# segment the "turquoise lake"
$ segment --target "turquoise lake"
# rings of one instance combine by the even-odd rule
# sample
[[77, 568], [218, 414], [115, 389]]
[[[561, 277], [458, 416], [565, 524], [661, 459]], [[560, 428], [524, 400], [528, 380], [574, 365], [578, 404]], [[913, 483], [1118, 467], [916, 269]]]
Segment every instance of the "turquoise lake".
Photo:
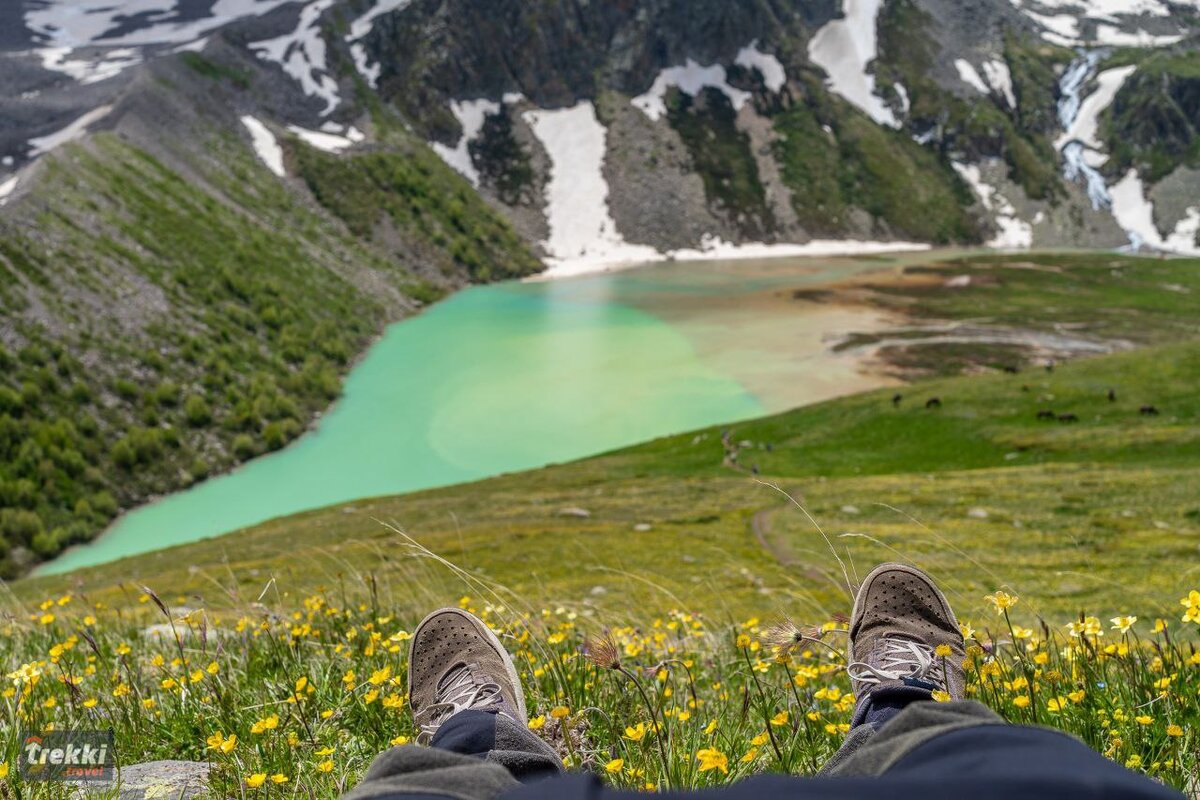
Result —
[[886, 383], [853, 359], [830, 353], [830, 336], [880, 324], [871, 312], [796, 302], [791, 290], [914, 259], [909, 256], [892, 258], [783, 259], [751, 262], [672, 263], [557, 281], [515, 283], [469, 288], [388, 329], [347, 377], [343, 396], [309, 433], [285, 449], [126, 514], [93, 543], [73, 549], [38, 571], [53, 574], [237, 530], [282, 515], [366, 497], [437, 487], [578, 458], [688, 429], [743, 419]]

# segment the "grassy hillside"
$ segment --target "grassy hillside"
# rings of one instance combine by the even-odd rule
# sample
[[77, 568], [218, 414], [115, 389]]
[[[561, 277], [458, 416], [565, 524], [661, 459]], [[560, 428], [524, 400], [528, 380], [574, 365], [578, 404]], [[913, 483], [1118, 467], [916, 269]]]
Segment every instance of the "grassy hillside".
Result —
[[[625, 620], [679, 607], [727, 618], [777, 611], [825, 617], [845, 604], [841, 569], [821, 534], [782, 495], [758, 481], [775, 482], [798, 499], [823, 527], [841, 558], [863, 575], [874, 561], [899, 555], [932, 568], [972, 613], [980, 612], [982, 592], [1003, 584], [1020, 589], [1030, 610], [1068, 617], [1083, 609], [1159, 614], [1189, 579], [1159, 566], [1166, 561], [1191, 559], [1200, 540], [1196, 422], [1200, 407], [1200, 346], [1184, 293], [1200, 290], [1194, 262], [1095, 256], [988, 257], [921, 268], [949, 278], [968, 270], [980, 278], [965, 289], [922, 298], [919, 288], [879, 290], [876, 301], [911, 305], [946, 318], [1023, 322], [1032, 329], [1092, 308], [1090, 337], [1124, 337], [1135, 316], [1150, 348], [1010, 374], [998, 371], [938, 378], [905, 389], [897, 408], [890, 390], [865, 394], [738, 425], [728, 434], [739, 455], [730, 467], [719, 428], [681, 435], [580, 462], [416, 495], [368, 500], [275, 521], [246, 532], [14, 587], [23, 598], [73, 585], [108, 603], [121, 598], [132, 580], [172, 586], [207, 605], [258, 592], [271, 576], [296, 591], [340, 583], [350, 571], [422, 586], [400, 609], [414, 614], [434, 597], [450, 598], [462, 590], [461, 576], [421, 557], [385, 521], [494, 586], [507, 586], [532, 603], [584, 602]], [[1075, 415], [1077, 422], [1042, 421], [1038, 411]], [[1059, 299], [1040, 314], [1030, 304], [1038, 296]], [[588, 517], [560, 513], [573, 507], [587, 510]], [[1142, 405], [1155, 405], [1157, 416], [1138, 413]], [[1111, 586], [1133, 587], [1116, 596]], [[943, 406], [925, 409], [932, 396]]]
[[[57, 577], [16, 582], [2, 606], [7, 737], [0, 733], [0, 774], [15, 797], [26, 790], [13, 769], [17, 729], [114, 725], [126, 762], [166, 757], [213, 761], [212, 796], [336, 796], [358, 781], [375, 752], [415, 737], [404, 691], [408, 631], [433, 606], [459, 604], [485, 616], [515, 651], [535, 729], [557, 748], [567, 766], [597, 770], [608, 782], [627, 787], [710, 786], [762, 771], [812, 773], [836, 749], [854, 704], [842, 666], [849, 584], [880, 560], [909, 560], [933, 572], [968, 627], [968, 692], [1009, 719], [1070, 730], [1115, 761], [1183, 788], [1195, 773], [1200, 671], [1193, 625], [1200, 620], [1194, 564], [1200, 537], [1200, 332], [1186, 299], [1200, 288], [1200, 263], [1095, 255], [994, 256], [940, 263], [862, 281], [847, 296], [930, 318], [1053, 330], [1057, 318], [1099, 340], [1140, 332], [1140, 349], [1043, 368], [1026, 363], [1036, 353], [1013, 352], [1016, 375], [995, 369], [928, 379], [903, 389], [868, 393], [749, 422], [670, 437], [583, 461], [436, 491], [363, 501], [274, 521], [248, 531]], [[588, 662], [588, 638], [611, 637], [626, 674]], [[825, 643], [776, 652], [781, 635], [804, 631]], [[974, 278], [965, 289], [931, 289], [964, 272]], [[941, 346], [927, 340], [920, 361], [932, 365]], [[1076, 422], [1038, 419], [1042, 410], [1075, 415]], [[1019, 598], [998, 608], [997, 589]]]
[[[118, 512], [275, 449], [296, 437], [338, 396], [342, 375], [385, 325], [465, 282], [527, 275], [541, 267], [517, 234], [422, 144], [394, 131], [387, 149], [339, 158], [284, 142], [305, 183], [278, 180], [256, 159], [235, 120], [202, 115], [186, 81], [200, 81], [204, 92], [235, 91], [197, 68], [193, 60], [155, 65], [160, 81], [146, 80], [112, 116], [118, 127], [48, 156], [39, 164], [30, 195], [8, 208], [0, 227], [0, 578], [9, 578], [102, 530]], [[171, 106], [180, 129], [145, 134], [147, 107]], [[395, 221], [376, 243], [377, 220], [362, 212], [363, 205], [390, 211]]]

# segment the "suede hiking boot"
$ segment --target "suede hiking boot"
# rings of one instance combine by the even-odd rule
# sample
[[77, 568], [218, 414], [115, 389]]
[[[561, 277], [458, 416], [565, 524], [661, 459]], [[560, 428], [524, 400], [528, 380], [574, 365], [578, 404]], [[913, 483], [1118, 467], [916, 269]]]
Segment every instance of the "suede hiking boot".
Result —
[[412, 636], [408, 677], [408, 692], [414, 719], [419, 729], [418, 742], [427, 745], [440, 726], [456, 713], [466, 710], [488, 710], [505, 714], [522, 725], [527, 724], [525, 701], [517, 672], [509, 654], [487, 625], [466, 611], [456, 608], [446, 608], [431, 613], [418, 626]]
[[915, 568], [890, 562], [877, 567], [863, 581], [855, 600], [849, 631], [850, 662], [847, 668], [858, 700], [852, 724], [858, 724], [865, 718], [870, 697], [884, 693], [891, 699], [928, 699], [934, 691], [946, 692], [952, 700], [964, 698], [965, 676], [963, 666], [965, 647], [959, 624], [946, 598], [927, 575]]

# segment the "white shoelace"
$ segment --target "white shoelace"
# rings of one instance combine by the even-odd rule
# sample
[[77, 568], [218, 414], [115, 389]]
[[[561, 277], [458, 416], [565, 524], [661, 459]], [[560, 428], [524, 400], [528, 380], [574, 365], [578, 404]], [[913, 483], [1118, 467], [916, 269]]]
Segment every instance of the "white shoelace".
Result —
[[501, 705], [503, 700], [501, 687], [496, 683], [476, 677], [472, 671], [472, 665], [458, 664], [446, 672], [438, 683], [436, 694], [437, 702], [430, 704], [417, 715], [421, 737], [426, 740], [433, 735], [445, 720], [454, 714], [467, 709], [481, 710]]
[[932, 649], [926, 645], [911, 640], [892, 638], [886, 638], [882, 640], [883, 647], [879, 667], [863, 662], [853, 662], [847, 666], [847, 672], [854, 681], [870, 684], [913, 678], [931, 682], [943, 687], [942, 667]]

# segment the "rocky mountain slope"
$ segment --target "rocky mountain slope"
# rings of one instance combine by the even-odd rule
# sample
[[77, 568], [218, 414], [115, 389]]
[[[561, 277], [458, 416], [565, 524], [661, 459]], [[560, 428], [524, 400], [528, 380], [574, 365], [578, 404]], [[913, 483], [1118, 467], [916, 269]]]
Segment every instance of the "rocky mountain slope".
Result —
[[462, 283], [529, 274], [543, 261], [558, 273], [653, 258], [942, 244], [1138, 246], [1182, 252], [1200, 252], [1200, 1], [1149, 0], [557, 0], [22, 0], [0, 6], [0, 574], [10, 574], [100, 530], [120, 510], [281, 445], [302, 431], [337, 392], [341, 373], [383, 325]]

